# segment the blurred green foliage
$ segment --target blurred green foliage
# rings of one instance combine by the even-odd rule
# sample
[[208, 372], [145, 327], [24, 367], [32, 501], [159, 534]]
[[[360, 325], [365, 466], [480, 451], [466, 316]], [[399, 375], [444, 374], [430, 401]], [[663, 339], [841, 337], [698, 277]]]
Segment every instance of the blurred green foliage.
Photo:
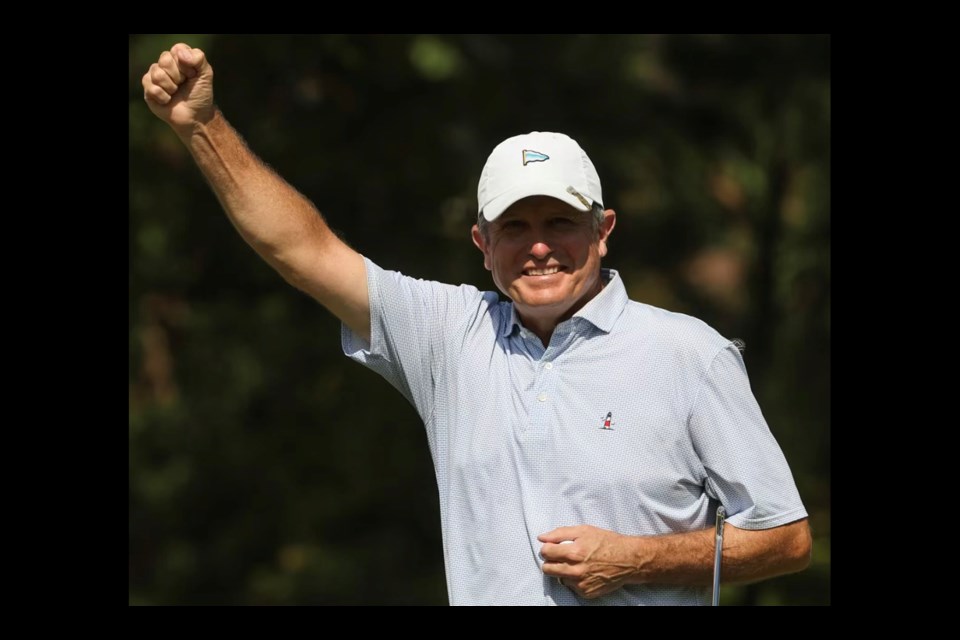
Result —
[[533, 130], [562, 130], [577, 139], [597, 164], [607, 205], [619, 212], [607, 265], [620, 270], [632, 298], [698, 316], [727, 336], [743, 338], [753, 388], [795, 475], [815, 536], [813, 564], [803, 573], [722, 591], [723, 604], [826, 604], [830, 602], [830, 38], [822, 35], [577, 35], [227, 36], [175, 34], [129, 37], [130, 360], [129, 385], [130, 604], [446, 604], [437, 492], [423, 428], [412, 408], [383, 380], [340, 355], [338, 321], [275, 274], [237, 235], [180, 142], [143, 104], [140, 78], [161, 52], [180, 40], [204, 49], [215, 70], [216, 102], [257, 153], [314, 202], [349, 243], [381, 265], [420, 277], [495, 288], [469, 240], [479, 171], [492, 147], [505, 137]]

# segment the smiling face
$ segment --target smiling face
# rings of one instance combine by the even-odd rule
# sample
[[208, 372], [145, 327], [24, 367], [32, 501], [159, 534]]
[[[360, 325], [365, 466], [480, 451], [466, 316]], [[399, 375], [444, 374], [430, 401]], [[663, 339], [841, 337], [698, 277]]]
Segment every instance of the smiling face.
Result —
[[539, 333], [545, 330], [549, 334], [558, 323], [569, 318], [602, 289], [600, 278], [600, 260], [607, 252], [606, 242], [615, 224], [615, 212], [607, 210], [597, 232], [591, 220], [592, 212], [582, 212], [562, 201], [546, 196], [531, 196], [515, 202], [499, 217], [489, 224], [488, 237], [484, 237], [475, 224], [472, 231], [474, 243], [484, 253], [484, 266], [491, 271], [497, 287], [512, 299], [524, 324]]

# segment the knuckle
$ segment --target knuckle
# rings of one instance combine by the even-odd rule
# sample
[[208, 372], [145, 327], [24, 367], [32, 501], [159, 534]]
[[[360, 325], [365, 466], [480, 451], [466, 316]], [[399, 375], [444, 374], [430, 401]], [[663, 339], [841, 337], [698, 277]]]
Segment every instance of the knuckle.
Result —
[[179, 74], [178, 67], [176, 60], [170, 52], [164, 52], [164, 54], [161, 58], [158, 65], [158, 69], [168, 75], [172, 78], [176, 78]]

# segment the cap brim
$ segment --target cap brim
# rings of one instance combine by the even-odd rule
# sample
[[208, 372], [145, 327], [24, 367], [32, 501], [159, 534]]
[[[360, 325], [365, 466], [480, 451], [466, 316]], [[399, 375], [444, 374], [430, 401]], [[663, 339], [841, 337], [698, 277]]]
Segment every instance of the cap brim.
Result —
[[521, 199], [531, 196], [540, 195], [552, 197], [562, 201], [581, 211], [589, 211], [592, 206], [584, 204], [579, 198], [567, 191], [567, 187], [558, 183], [546, 181], [528, 181], [499, 195], [488, 202], [484, 207], [482, 212], [485, 219], [491, 222], [497, 218], [510, 206]]

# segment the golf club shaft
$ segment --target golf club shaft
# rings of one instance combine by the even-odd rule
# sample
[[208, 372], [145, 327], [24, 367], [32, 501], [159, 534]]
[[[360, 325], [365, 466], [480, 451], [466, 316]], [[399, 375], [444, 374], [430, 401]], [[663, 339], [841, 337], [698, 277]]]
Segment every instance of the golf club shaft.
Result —
[[719, 598], [720, 578], [722, 554], [725, 513], [724, 507], [720, 506], [717, 510], [716, 519], [715, 548], [715, 555], [712, 600], [712, 606], [719, 606]]

